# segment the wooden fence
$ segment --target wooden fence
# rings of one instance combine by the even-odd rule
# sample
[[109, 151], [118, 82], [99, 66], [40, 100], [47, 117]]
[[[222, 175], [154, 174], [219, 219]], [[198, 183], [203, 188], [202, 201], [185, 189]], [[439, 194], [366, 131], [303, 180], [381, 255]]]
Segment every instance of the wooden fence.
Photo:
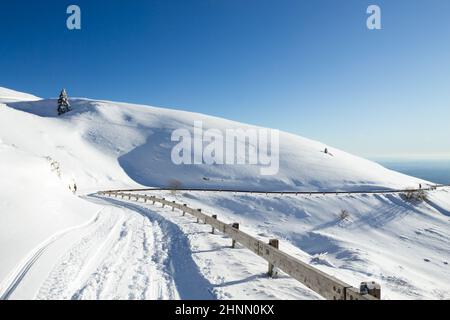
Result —
[[212, 234], [216, 230], [230, 237], [232, 241], [232, 247], [234, 247], [236, 242], [250, 250], [268, 262], [268, 272], [271, 277], [277, 268], [289, 275], [320, 295], [326, 299], [333, 300], [379, 300], [381, 294], [380, 286], [374, 282], [362, 282], [360, 289], [355, 288], [344, 282], [339, 280], [296, 258], [285, 253], [278, 249], [278, 240], [272, 239], [266, 243], [240, 230], [238, 223], [227, 224], [217, 219], [217, 215], [208, 215], [204, 213], [199, 209], [190, 208], [185, 204], [181, 204], [154, 196], [145, 195], [115, 191], [104, 191], [97, 193], [100, 195], [138, 201], [141, 200], [146, 203], [152, 202], [152, 204], [159, 203], [164, 207], [166, 206], [171, 207], [173, 212], [176, 209], [181, 211], [184, 215], [187, 213], [197, 218], [197, 222], [201, 222], [208, 224], [212, 227]]
[[132, 189], [110, 190], [116, 192], [151, 192], [166, 191], [189, 192], [202, 192], [225, 193], [271, 195], [294, 195], [298, 196], [305, 195], [341, 195], [364, 194], [398, 194], [410, 192], [429, 191], [434, 191], [438, 189], [449, 188], [450, 185], [439, 184], [427, 185], [429, 184], [421, 186], [421, 188], [393, 189], [352, 190], [344, 191], [270, 191], [266, 191], [234, 189], [199, 188], [146, 188]]

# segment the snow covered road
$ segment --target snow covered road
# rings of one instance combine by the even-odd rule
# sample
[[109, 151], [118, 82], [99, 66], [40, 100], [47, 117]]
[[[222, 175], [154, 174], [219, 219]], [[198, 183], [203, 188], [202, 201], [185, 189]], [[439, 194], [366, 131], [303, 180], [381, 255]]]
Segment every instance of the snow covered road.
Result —
[[[187, 240], [177, 228], [161, 221], [157, 215], [148, 210], [144, 213], [100, 200], [91, 198], [91, 200], [105, 206], [95, 219], [87, 225], [67, 232], [47, 242], [37, 250], [18, 272], [1, 296], [4, 299], [27, 299], [31, 298], [42, 299], [177, 299], [181, 297], [174, 283], [174, 272], [181, 267], [188, 271], [196, 267], [192, 259], [188, 259], [181, 264], [177, 260], [181, 255], [171, 251], [175, 248], [186, 253], [180, 257], [186, 258], [187, 250], [189, 245]], [[198, 281], [201, 276], [197, 273], [191, 273], [190, 282], [195, 282], [195, 286], [189, 292], [189, 297], [194, 299], [213, 298], [206, 285], [207, 281]], [[177, 246], [172, 245], [174, 240]]]
[[75, 244], [61, 257], [40, 289], [36, 297], [38, 299], [142, 299], [171, 298], [176, 297], [176, 291], [171, 280], [167, 275], [165, 270], [160, 267], [167, 254], [161, 244], [164, 240], [158, 224], [146, 218], [125, 210], [112, 210], [102, 215], [95, 228]]
[[111, 199], [104, 199], [96, 197], [85, 197], [90, 201], [103, 207], [92, 221], [82, 226], [68, 230], [53, 237], [37, 248], [17, 271], [9, 284], [0, 294], [1, 299], [233, 299], [237, 298], [258, 299], [316, 299], [320, 297], [287, 276], [281, 276], [277, 279], [271, 279], [265, 276], [266, 266], [260, 259], [243, 248], [231, 249], [227, 245], [230, 240], [225, 236], [209, 234], [207, 226], [195, 223], [187, 217], [182, 217], [166, 208], [160, 208]]
[[[210, 226], [200, 223], [196, 223], [196, 219], [188, 215], [184, 216], [179, 212], [174, 212], [168, 207], [162, 208], [158, 206], [131, 201], [106, 198], [104, 200], [133, 210], [158, 221], [164, 232], [170, 235], [169, 252], [172, 276], [181, 299], [310, 299], [322, 299], [319, 295], [304, 286], [296, 280], [284, 274], [280, 274], [275, 280], [267, 276], [267, 265], [265, 261], [245, 248], [239, 245], [235, 248], [230, 247], [231, 241], [229, 237], [219, 233], [212, 235]], [[205, 296], [204, 288], [208, 288], [208, 292]]]

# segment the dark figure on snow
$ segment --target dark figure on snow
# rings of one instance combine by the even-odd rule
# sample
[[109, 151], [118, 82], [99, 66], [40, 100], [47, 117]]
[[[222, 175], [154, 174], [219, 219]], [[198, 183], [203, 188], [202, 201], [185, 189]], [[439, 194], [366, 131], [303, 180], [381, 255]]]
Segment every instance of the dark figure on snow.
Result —
[[324, 153], [327, 154], [328, 154], [328, 150], [329, 149], [325, 148]]
[[71, 110], [67, 93], [65, 89], [62, 89], [58, 101], [58, 105], [57, 112], [58, 110], [58, 115], [61, 115]]
[[69, 189], [71, 190], [73, 194], [76, 194], [77, 190], [77, 186], [75, 182], [73, 185], [69, 185]]

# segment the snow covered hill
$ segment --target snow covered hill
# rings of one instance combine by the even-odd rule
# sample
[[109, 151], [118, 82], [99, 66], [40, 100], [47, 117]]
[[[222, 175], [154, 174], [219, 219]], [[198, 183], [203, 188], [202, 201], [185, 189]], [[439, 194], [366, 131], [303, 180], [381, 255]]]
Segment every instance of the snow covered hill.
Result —
[[5, 88], [1, 87], [0, 88], [0, 101], [3, 102], [25, 101], [35, 101], [40, 100], [40, 98], [30, 94], [20, 92]]
[[263, 190], [364, 190], [415, 187], [424, 182], [387, 169], [375, 163], [329, 147], [331, 154], [324, 154], [325, 144], [283, 132], [280, 135], [280, 170], [276, 176], [261, 176], [258, 165], [175, 165], [170, 160], [171, 149], [176, 143], [170, 140], [172, 131], [181, 128], [191, 131], [195, 121], [202, 121], [205, 129], [214, 128], [223, 132], [231, 128], [251, 128], [251, 126], [214, 117], [182, 111], [112, 102], [83, 99], [71, 100], [73, 111], [61, 117], [57, 117], [56, 100], [44, 100], [24, 102], [8, 103], [8, 107], [3, 108], [1, 134], [4, 143], [17, 145], [20, 149], [41, 156], [51, 155], [76, 178], [81, 188], [90, 190], [127, 185], [168, 186], [171, 179], [178, 179], [184, 187], [194, 187], [241, 188]]
[[[160, 298], [204, 297], [204, 291], [195, 293], [182, 289], [190, 286], [170, 273], [171, 247], [158, 248], [155, 243], [162, 239], [158, 233], [163, 223], [152, 208], [141, 209], [74, 195], [69, 188], [76, 184], [80, 196], [106, 189], [151, 186], [168, 186], [174, 178], [184, 187], [319, 191], [391, 189], [415, 187], [428, 182], [392, 171], [370, 161], [354, 156], [321, 143], [287, 133], [280, 132], [280, 170], [276, 176], [261, 176], [258, 165], [174, 165], [170, 159], [171, 149], [176, 143], [171, 141], [172, 130], [183, 128], [191, 131], [195, 121], [202, 121], [205, 129], [254, 128], [248, 125], [200, 114], [161, 108], [79, 98], [70, 100], [73, 111], [57, 117], [56, 100], [39, 98], [0, 87], [0, 295], [7, 297], [67, 298], [106, 297], [129, 298], [158, 298], [157, 291], [138, 295], [139, 285], [129, 293], [125, 283], [115, 278], [119, 269], [123, 271], [123, 281], [137, 277], [144, 283], [165, 281]], [[253, 195], [234, 195], [206, 196], [199, 194], [179, 195], [183, 200], [211, 210], [217, 210], [230, 219], [242, 221], [253, 233], [284, 238], [291, 251], [307, 259], [328, 252], [329, 272], [337, 274], [356, 286], [358, 280], [376, 279], [386, 285], [388, 296], [404, 298], [449, 297], [450, 284], [438, 287], [438, 277], [449, 274], [450, 253], [446, 244], [450, 238], [448, 219], [450, 208], [449, 194], [444, 189], [416, 208], [398, 196], [350, 196], [332, 200], [327, 197], [301, 200], [292, 197], [264, 199]], [[235, 279], [240, 274], [230, 272], [220, 277], [213, 271], [222, 269], [210, 265], [222, 244], [209, 242], [207, 234], [199, 236], [197, 228], [175, 227], [181, 221], [174, 219], [165, 229], [187, 249], [195, 244], [199, 249], [189, 260], [190, 271], [199, 268], [198, 283], [233, 283], [229, 287], [222, 285], [211, 291], [217, 298], [271, 298], [269, 291], [278, 292], [273, 298], [318, 298], [306, 289], [292, 289], [292, 283], [287, 280], [268, 284], [265, 279], [255, 278], [240, 282]], [[103, 249], [135, 264], [118, 263], [109, 269]], [[256, 264], [235, 263], [241, 274], [259, 270]], [[148, 249], [157, 252], [151, 266], [141, 263]], [[342, 209], [349, 210], [352, 222], [340, 222], [337, 217]], [[152, 279], [145, 268], [155, 268], [158, 280]], [[253, 261], [251, 255], [238, 253], [241, 260]], [[64, 266], [70, 263], [72, 274], [64, 276]], [[144, 235], [154, 230], [153, 239], [144, 240]], [[136, 241], [141, 241], [140, 251], [133, 252]], [[402, 283], [413, 290], [401, 289]], [[237, 253], [230, 253], [229, 259], [236, 257]], [[142, 216], [151, 221], [142, 223]], [[57, 282], [60, 276], [67, 282]], [[136, 273], [125, 273], [128, 268]]]

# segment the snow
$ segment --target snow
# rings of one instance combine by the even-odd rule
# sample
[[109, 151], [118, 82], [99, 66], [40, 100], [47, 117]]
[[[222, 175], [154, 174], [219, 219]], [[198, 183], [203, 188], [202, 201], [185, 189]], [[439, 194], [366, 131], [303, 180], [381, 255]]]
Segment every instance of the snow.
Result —
[[[277, 280], [263, 276], [267, 267], [264, 261], [246, 250], [228, 248], [229, 239], [208, 233], [208, 227], [193, 223], [189, 219], [160, 208], [85, 196], [105, 189], [167, 186], [172, 178], [179, 180], [184, 187], [254, 189], [259, 190], [339, 191], [386, 189], [417, 187], [419, 183], [425, 186], [428, 182], [392, 171], [370, 161], [354, 156], [321, 143], [287, 133], [280, 132], [280, 172], [274, 176], [260, 176], [259, 166], [243, 165], [174, 165], [170, 160], [172, 130], [182, 128], [192, 130], [193, 122], [201, 120], [205, 129], [257, 128], [252, 126], [205, 115], [170, 109], [80, 98], [70, 100], [73, 111], [58, 117], [55, 99], [43, 99], [0, 87], [0, 294], [2, 298], [75, 299], [309, 299], [321, 298], [284, 274]], [[450, 199], [448, 189], [430, 193], [427, 202], [412, 205], [398, 195], [269, 196], [246, 194], [213, 194], [197, 192], [177, 195], [177, 199], [241, 224], [245, 230], [266, 240], [270, 237], [280, 237], [282, 249], [355, 286], [366, 280], [380, 281], [384, 298], [450, 298], [450, 283], [441, 280], [449, 277]], [[338, 217], [341, 210], [347, 210], [350, 216], [342, 221]], [[68, 187], [75, 183], [79, 190], [75, 196]], [[323, 152], [326, 146], [332, 155]]]
[[[229, 188], [241, 188], [259, 190], [365, 190], [416, 187], [427, 182], [389, 170], [375, 163], [329, 147], [332, 155], [322, 152], [327, 146], [321, 143], [287, 133], [280, 132], [280, 172], [274, 176], [260, 176], [260, 166], [250, 165], [175, 165], [170, 160], [171, 149], [176, 143], [170, 140], [172, 131], [181, 128], [191, 131], [195, 121], [202, 121], [205, 130], [214, 128], [223, 132], [227, 129], [256, 127], [205, 115], [181, 111], [113, 102], [82, 99], [71, 99], [71, 105], [74, 111], [57, 118], [56, 100], [42, 100], [41, 101], [8, 103], [9, 109], [5, 111], [3, 132], [5, 143], [7, 138], [25, 150], [42, 153], [53, 153], [63, 166], [70, 168], [79, 181], [80, 186], [94, 190], [122, 185], [168, 186], [171, 179], [178, 179], [184, 187]], [[28, 135], [24, 134], [22, 126], [14, 126], [14, 120], [18, 117], [23, 118], [29, 128], [28, 132], [33, 135], [33, 139], [27, 139]], [[36, 144], [42, 144], [41, 148], [36, 151]]]
[[40, 98], [30, 94], [20, 92], [5, 88], [1, 87], [0, 88], [0, 102], [4, 102], [25, 101], [36, 101], [42, 99]]
[[39, 243], [43, 242], [52, 235], [63, 230], [82, 223], [87, 220], [95, 209], [90, 203], [83, 201], [66, 191], [56, 173], [52, 171], [49, 161], [45, 158], [27, 154], [14, 147], [0, 143], [0, 150], [0, 210], [1, 214], [0, 233], [0, 255], [2, 263], [0, 265], [0, 280], [4, 279], [7, 273], [23, 260]]
[[[240, 228], [251, 234], [260, 236], [265, 242], [272, 238], [280, 238], [280, 249], [292, 254], [324, 271], [356, 287], [363, 281], [374, 280], [381, 284], [383, 299], [448, 299], [450, 295], [450, 282], [441, 279], [450, 279], [450, 249], [448, 245], [450, 238], [449, 226], [450, 216], [448, 209], [450, 202], [450, 191], [446, 189], [429, 193], [429, 199], [422, 203], [410, 203], [397, 194], [377, 195], [311, 195], [313, 196], [235, 194], [231, 193], [209, 194], [202, 192], [178, 193], [175, 197], [171, 193], [157, 192], [160, 196], [196, 207], [201, 207], [203, 212], [217, 215], [222, 221], [240, 223]], [[343, 220], [339, 217], [341, 210], [347, 210], [350, 216]]]

